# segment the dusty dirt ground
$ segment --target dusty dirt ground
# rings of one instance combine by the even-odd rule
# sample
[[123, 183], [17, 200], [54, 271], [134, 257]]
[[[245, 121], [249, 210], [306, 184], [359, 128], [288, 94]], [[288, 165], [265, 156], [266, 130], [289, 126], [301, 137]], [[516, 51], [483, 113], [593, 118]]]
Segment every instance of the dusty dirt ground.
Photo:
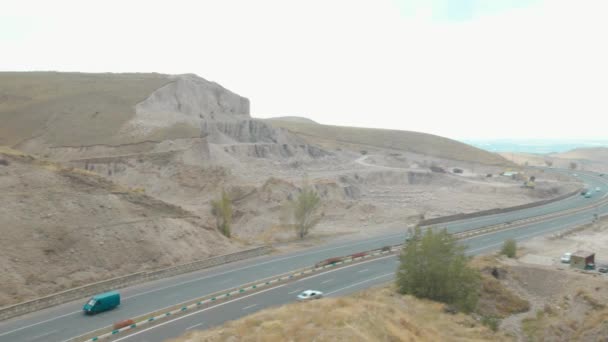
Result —
[[0, 306], [11, 304], [82, 285], [126, 274], [167, 266], [235, 251], [244, 248], [241, 244], [228, 240], [185, 209], [160, 201], [135, 190], [122, 187], [88, 171], [66, 168], [58, 164], [37, 160], [14, 151], [0, 150], [0, 210], [0, 246]]
[[563, 253], [581, 250], [596, 252], [596, 265], [608, 260], [608, 221], [605, 221], [576, 229], [562, 237], [548, 236], [534, 238], [520, 245], [517, 260], [503, 258], [502, 263], [507, 271], [502, 283], [516, 293], [530, 302], [531, 308], [528, 312], [511, 316], [502, 321], [501, 329], [522, 341], [605, 341], [608, 337], [608, 293], [606, 289], [607, 275], [594, 271], [584, 272], [572, 269], [568, 265], [560, 262], [560, 258]]
[[[197, 161], [192, 157], [195, 144], [178, 151], [113, 158], [95, 158], [72, 160], [71, 165], [93, 171], [118, 183], [144, 189], [150, 195], [183, 207], [208, 220], [209, 225], [213, 224], [209, 204], [224, 188], [233, 196], [235, 208], [234, 234], [241, 239], [254, 243], [283, 242], [294, 239], [295, 234], [283, 228], [280, 217], [283, 207], [287, 201], [294, 198], [305, 183], [314, 187], [323, 199], [323, 219], [312, 233], [321, 236], [385, 229], [401, 229], [415, 223], [423, 216], [427, 218], [521, 204], [558, 196], [577, 188], [577, 184], [550, 174], [537, 173], [537, 189], [523, 189], [521, 181], [497, 175], [505, 170], [494, 166], [474, 165], [462, 165], [457, 162], [408, 153], [406, 157], [396, 155], [400, 152], [379, 150], [372, 155], [363, 156], [359, 153], [342, 150], [315, 157], [301, 152], [287, 158], [272, 156], [262, 158], [216, 145], [210, 146], [209, 161]], [[439, 173], [429, 171], [430, 163], [443, 166], [447, 171], [457, 166], [463, 170], [463, 174]]]

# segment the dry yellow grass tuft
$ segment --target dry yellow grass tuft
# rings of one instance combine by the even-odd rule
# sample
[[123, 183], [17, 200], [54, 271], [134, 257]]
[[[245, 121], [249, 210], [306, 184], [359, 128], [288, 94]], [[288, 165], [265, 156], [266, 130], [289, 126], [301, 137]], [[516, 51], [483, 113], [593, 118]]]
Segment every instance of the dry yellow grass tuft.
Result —
[[501, 334], [494, 333], [470, 317], [463, 314], [452, 315], [444, 313], [442, 304], [399, 295], [390, 287], [371, 289], [351, 296], [339, 298], [329, 298], [313, 302], [292, 304], [262, 311], [247, 317], [226, 324], [222, 327], [206, 331], [195, 331], [172, 341], [177, 342], [217, 341], [262, 341], [266, 342], [293, 341], [458, 341], [511, 341], [508, 337]]

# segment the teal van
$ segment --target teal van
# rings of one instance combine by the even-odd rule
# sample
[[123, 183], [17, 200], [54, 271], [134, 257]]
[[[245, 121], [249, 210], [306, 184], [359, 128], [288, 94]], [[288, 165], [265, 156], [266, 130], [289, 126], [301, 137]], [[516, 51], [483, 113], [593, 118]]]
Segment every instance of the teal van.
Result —
[[120, 305], [120, 295], [117, 291], [112, 291], [93, 296], [88, 302], [84, 305], [83, 310], [86, 314], [94, 314], [105, 311], [113, 309]]

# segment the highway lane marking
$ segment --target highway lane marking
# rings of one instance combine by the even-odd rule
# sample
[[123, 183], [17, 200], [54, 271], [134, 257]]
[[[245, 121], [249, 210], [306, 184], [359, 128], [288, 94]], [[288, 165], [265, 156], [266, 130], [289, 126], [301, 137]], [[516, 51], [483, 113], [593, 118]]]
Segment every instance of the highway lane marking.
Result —
[[368, 282], [385, 277], [394, 275], [395, 273], [396, 272], [392, 272], [390, 273], [384, 274], [376, 277], [359, 282], [355, 283], [350, 285], [333, 291], [326, 294], [326, 296], [339, 292], [346, 289], [351, 288], [364, 283]]
[[[525, 239], [525, 238], [537, 235], [541, 235], [549, 231], [558, 231], [566, 227], [574, 226], [585, 223], [583, 222], [585, 221], [578, 221], [578, 222], [565, 225], [558, 227], [557, 229], [553, 227], [548, 229], [543, 230], [528, 234], [516, 237], [513, 239], [518, 240]], [[470, 250], [467, 251], [467, 253], [475, 253], [475, 252], [483, 250], [488, 249], [502, 245], [505, 241], [501, 241], [501, 242]]]
[[[394, 254], [390, 254], [384, 257], [378, 258], [377, 258], [354, 264], [347, 266], [341, 267], [336, 269], [332, 269], [316, 275], [305, 278], [300, 279], [295, 282], [314, 278], [318, 276], [323, 275], [340, 270], [356, 266], [363, 264], [392, 257], [394, 257]], [[176, 305], [179, 305], [189, 302], [197, 298], [192, 298], [177, 304]], [[160, 311], [165, 310], [174, 306], [176, 306], [175, 305], [171, 305], [161, 309], [155, 311]], [[71, 338], [63, 342], [65, 342], [69, 341], [73, 339], [75, 338]], [[281, 287], [288, 284], [284, 284], [276, 288]], [[85, 333], [85, 334], [78, 336], [79, 337], [87, 334], [89, 333]]]
[[367, 269], [360, 270], [356, 272], [361, 273], [364, 272], [368, 271], [370, 270], [366, 268]]
[[330, 282], [334, 280], [334, 278], [326, 280], [322, 282], [320, 283], [323, 284]]
[[396, 256], [393, 254], [391, 254], [384, 257], [373, 259], [367, 261], [361, 262], [347, 266], [341, 267], [315, 275], [297, 280], [296, 282], [304, 281], [328, 274], [334, 272], [346, 269], [352, 267], [358, 266], [362, 264], [372, 262], [389, 258], [393, 258]]
[[303, 288], [299, 288], [293, 291], [287, 293], [289, 294], [293, 294], [299, 292], [303, 290]]
[[230, 282], [234, 280], [233, 278], [229, 278], [231, 279], [227, 279], [223, 281], [219, 282], [219, 284], [224, 284]]
[[278, 286], [261, 291], [248, 295], [241, 297], [207, 308], [185, 315], [162, 323], [148, 328], [118, 339], [114, 340], [114, 342], [125, 340], [145, 332], [162, 326], [171, 323], [188, 317], [194, 315], [213, 309], [224, 305], [244, 299], [253, 296], [282, 287], [288, 284], [283, 284]]
[[189, 330], [201, 325], [203, 324], [201, 323], [197, 323], [199, 324], [196, 324], [192, 326], [187, 328], [186, 330]]
[[26, 326], [25, 326], [9, 331], [0, 334], [0, 337], [6, 335], [35, 326], [48, 322], [77, 313], [81, 313], [83, 311], [78, 311], [72, 312], [49, 319], [39, 322]]
[[[551, 222], [556, 220], [560, 220], [566, 217], [569, 217], [570, 215], [566, 215], [568, 216], [565, 216], [549, 218], [547, 220], [539, 221], [535, 222], [525, 223], [521, 225], [499, 230], [493, 231], [489, 231], [489, 232], [464, 238], [459, 240], [464, 241], [474, 239], [480, 237], [491, 235], [512, 230], [520, 229], [529, 228], [534, 225], [542, 223], [546, 223]], [[575, 215], [583, 213], [585, 211], [577, 213], [571, 214], [571, 215]]]
[[[227, 274], [275, 262], [296, 258], [302, 256], [338, 249], [386, 240], [393, 239], [399, 236], [404, 236], [404, 233], [399, 233], [372, 240], [361, 241], [353, 244], [346, 244], [329, 248], [303, 253], [282, 258], [270, 260], [260, 263], [239, 268], [216, 274], [201, 277], [183, 282], [149, 290], [129, 296], [123, 297], [123, 301], [147, 294], [164, 290], [170, 288], [206, 279], [216, 277]], [[0, 334], [2, 336], [48, 322], [64, 317], [82, 312], [79, 310], [39, 322], [26, 326], [22, 327]]]
[[247, 269], [256, 267], [267, 264], [291, 259], [303, 256], [332, 250], [345, 248], [368, 243], [375, 242], [392, 239], [398, 236], [405, 236], [405, 234], [401, 233], [399, 234], [391, 235], [386, 237], [374, 240], [369, 240], [363, 241], [353, 244], [349, 244], [343, 245], [336, 247], [319, 250], [286, 257], [277, 259], [270, 260], [252, 265], [247, 266], [231, 270], [217, 274], [204, 276], [179, 283], [169, 285], [164, 287], [153, 289], [130, 296], [124, 298], [124, 300], [133, 298], [150, 293], [159, 291], [206, 279], [212, 278], [231, 273]]
[[254, 305], [250, 305], [248, 306], [243, 308], [242, 310], [247, 310], [252, 308], [258, 305], [259, 304], [252, 304]]
[[57, 332], [58, 332], [58, 330], [54, 330], [40, 335], [34, 336], [36, 337], [31, 338], [31, 341], [36, 340], [40, 338], [48, 336]]

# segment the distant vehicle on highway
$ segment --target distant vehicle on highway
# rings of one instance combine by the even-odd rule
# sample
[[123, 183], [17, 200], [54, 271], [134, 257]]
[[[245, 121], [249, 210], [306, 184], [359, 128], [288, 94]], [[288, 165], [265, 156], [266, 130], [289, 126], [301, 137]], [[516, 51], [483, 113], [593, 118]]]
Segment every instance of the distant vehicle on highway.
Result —
[[323, 297], [323, 293], [321, 291], [313, 290], [306, 290], [298, 295], [297, 297], [298, 301], [304, 301], [316, 299], [319, 299]]
[[120, 305], [120, 295], [117, 291], [112, 291], [93, 296], [83, 307], [83, 311], [87, 314], [94, 314], [113, 309]]
[[562, 263], [570, 263], [571, 261], [571, 257], [572, 253], [568, 252], [562, 255], [561, 259], [560, 259]]
[[596, 192], [600, 192], [601, 190], [601, 188], [600, 187], [596, 187], [595, 190]]
[[597, 269], [599, 272], [604, 273], [608, 273], [608, 265], [600, 265]]
[[584, 196], [586, 198], [591, 198], [593, 193], [591, 190], [590, 190], [586, 192]]

